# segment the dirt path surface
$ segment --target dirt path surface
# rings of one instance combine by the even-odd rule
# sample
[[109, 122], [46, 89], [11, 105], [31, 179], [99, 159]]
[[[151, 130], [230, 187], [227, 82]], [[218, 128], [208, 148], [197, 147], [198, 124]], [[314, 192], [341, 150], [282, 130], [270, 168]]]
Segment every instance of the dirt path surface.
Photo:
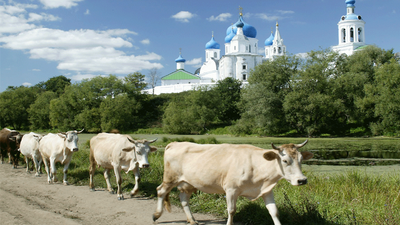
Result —
[[[60, 182], [48, 185], [45, 173], [40, 177], [35, 177], [33, 172], [29, 174], [25, 173], [25, 168], [12, 169], [10, 164], [0, 164], [0, 224], [4, 225], [41, 224], [77, 225], [75, 224], [94, 225], [105, 224], [109, 225], [116, 224], [120, 225], [125, 224], [136, 225], [159, 224], [176, 225], [187, 224], [185, 215], [182, 209], [177, 207], [172, 207], [172, 214], [165, 211], [155, 224], [152, 220], [152, 215], [155, 210], [156, 202], [154, 199], [141, 198], [129, 198], [129, 193], [124, 194], [126, 199], [122, 201], [118, 201], [116, 195], [111, 195], [106, 191], [101, 191], [91, 192], [87, 186], [65, 186]], [[226, 221], [215, 218], [209, 215], [195, 214], [194, 216], [199, 223], [208, 225], [225, 224]]]

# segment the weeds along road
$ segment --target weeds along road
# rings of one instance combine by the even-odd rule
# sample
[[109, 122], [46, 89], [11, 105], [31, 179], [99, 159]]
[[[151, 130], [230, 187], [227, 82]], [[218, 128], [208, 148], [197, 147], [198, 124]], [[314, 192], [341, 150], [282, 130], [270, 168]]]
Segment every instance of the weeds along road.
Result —
[[[124, 194], [126, 199], [122, 201], [117, 200], [116, 195], [112, 195], [104, 190], [98, 190], [94, 192], [89, 191], [89, 187], [85, 186], [64, 186], [61, 181], [54, 184], [47, 184], [47, 175], [43, 173], [41, 177], [35, 177], [34, 172], [26, 173], [24, 168], [20, 166], [16, 169], [12, 169], [10, 164], [0, 164], [0, 224], [5, 225], [37, 224], [39, 225], [48, 224], [71, 225], [79, 224], [90, 225], [96, 225], [100, 224], [117, 225], [128, 224], [132, 225], [165, 224], [171, 225], [180, 224], [187, 224], [185, 215], [182, 209], [177, 207], [172, 207], [172, 214], [165, 211], [155, 224], [152, 220], [152, 215], [156, 207], [156, 202], [154, 199], [140, 198], [142, 197], [129, 198], [129, 193]], [[218, 224], [225, 224], [226, 221], [215, 218], [209, 215], [195, 214], [196, 220], [201, 224], [213, 225]]]

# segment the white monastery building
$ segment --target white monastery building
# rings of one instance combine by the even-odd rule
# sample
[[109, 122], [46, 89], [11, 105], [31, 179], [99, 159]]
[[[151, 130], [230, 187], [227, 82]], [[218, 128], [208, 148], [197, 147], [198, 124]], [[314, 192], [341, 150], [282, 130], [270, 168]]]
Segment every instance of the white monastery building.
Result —
[[184, 69], [184, 64], [186, 60], [183, 58], [181, 53], [175, 61], [177, 64], [177, 70], [161, 78], [161, 86], [155, 87], [154, 94], [171, 93], [176, 93], [191, 90], [200, 85], [214, 85], [220, 80], [230, 77], [237, 79], [246, 83], [251, 70], [266, 60], [272, 60], [277, 56], [284, 55], [286, 51], [286, 47], [283, 43], [278, 27], [278, 23], [276, 23], [276, 28], [275, 35], [271, 34], [264, 42], [265, 56], [258, 53], [259, 46], [256, 29], [244, 21], [242, 13], [240, 13], [238, 21], [227, 28], [224, 46], [225, 55], [221, 55], [221, 45], [215, 41], [213, 34], [211, 40], [205, 44], [205, 61], [201, 67], [193, 74]]
[[338, 23], [338, 45], [332, 47], [332, 50], [342, 54], [352, 55], [356, 51], [360, 50], [364, 47], [367, 46], [365, 42], [365, 23], [360, 15], [355, 14], [355, 0], [346, 0], [345, 2], [347, 6], [347, 15], [343, 15]]
[[[278, 21], [276, 24], [275, 36], [271, 31], [271, 35], [264, 41], [264, 56], [258, 53], [260, 46], [257, 38], [257, 30], [243, 20], [243, 15], [241, 11], [237, 22], [227, 28], [226, 33], [225, 42], [223, 48], [226, 55], [221, 55], [221, 45], [215, 41], [213, 34], [211, 40], [205, 44], [205, 61], [201, 67], [193, 74], [185, 70], [184, 65], [186, 60], [182, 56], [181, 51], [179, 56], [175, 61], [177, 65], [177, 70], [161, 78], [161, 86], [154, 87], [154, 94], [158, 95], [164, 93], [177, 93], [192, 90], [201, 85], [214, 85], [219, 81], [229, 77], [242, 81], [245, 85], [249, 76], [251, 70], [265, 61], [272, 60], [278, 56], [282, 56], [286, 54], [286, 48], [280, 35]], [[332, 50], [344, 54], [350, 55], [366, 46], [365, 41], [365, 24], [360, 15], [354, 14], [355, 4], [355, 0], [344, 0], [347, 7], [347, 15], [342, 16], [338, 26], [338, 34], [339, 44], [332, 47]], [[144, 90], [150, 93], [150, 90]]]

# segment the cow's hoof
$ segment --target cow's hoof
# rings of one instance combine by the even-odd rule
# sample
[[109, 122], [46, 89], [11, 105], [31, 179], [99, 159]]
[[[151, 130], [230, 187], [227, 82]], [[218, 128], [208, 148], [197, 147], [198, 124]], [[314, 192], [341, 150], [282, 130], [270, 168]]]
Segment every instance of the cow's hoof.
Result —
[[130, 197], [134, 197], [137, 193], [138, 195], [138, 190], [136, 190], [130, 193]]
[[153, 221], [155, 222], [161, 215], [161, 213], [157, 213], [157, 212], [153, 214], [152, 217]]
[[112, 190], [108, 192], [111, 194], [115, 194], [114, 190]]
[[124, 200], [124, 197], [122, 196], [117, 197], [118, 200]]
[[70, 184], [66, 181], [63, 181], [63, 185], [68, 186]]
[[95, 192], [95, 188], [90, 188], [91, 193], [92, 192]]

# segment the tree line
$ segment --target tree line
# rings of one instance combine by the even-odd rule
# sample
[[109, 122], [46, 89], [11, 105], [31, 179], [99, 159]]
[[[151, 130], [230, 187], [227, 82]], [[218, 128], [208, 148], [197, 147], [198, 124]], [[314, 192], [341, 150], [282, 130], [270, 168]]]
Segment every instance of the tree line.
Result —
[[203, 86], [188, 92], [155, 96], [150, 93], [141, 93], [146, 88], [145, 75], [136, 72], [121, 79], [113, 75], [104, 77], [100, 76], [73, 84], [64, 76], [55, 77], [31, 87], [10, 87], [0, 94], [0, 126], [26, 130], [37, 130], [58, 129], [63, 130], [84, 128], [90, 132], [107, 132], [113, 129], [130, 132], [140, 129], [155, 129], [161, 132], [177, 134], [199, 134], [217, 131], [238, 135], [245, 134], [270, 135], [299, 135], [314, 136], [333, 135], [340, 136], [363, 135], [400, 135], [400, 64], [392, 50], [384, 50], [374, 46], [369, 46], [349, 56], [326, 50], [310, 51], [305, 58], [292, 55], [283, 56], [259, 65], [252, 71], [246, 84], [231, 78], [219, 81], [213, 86]]

